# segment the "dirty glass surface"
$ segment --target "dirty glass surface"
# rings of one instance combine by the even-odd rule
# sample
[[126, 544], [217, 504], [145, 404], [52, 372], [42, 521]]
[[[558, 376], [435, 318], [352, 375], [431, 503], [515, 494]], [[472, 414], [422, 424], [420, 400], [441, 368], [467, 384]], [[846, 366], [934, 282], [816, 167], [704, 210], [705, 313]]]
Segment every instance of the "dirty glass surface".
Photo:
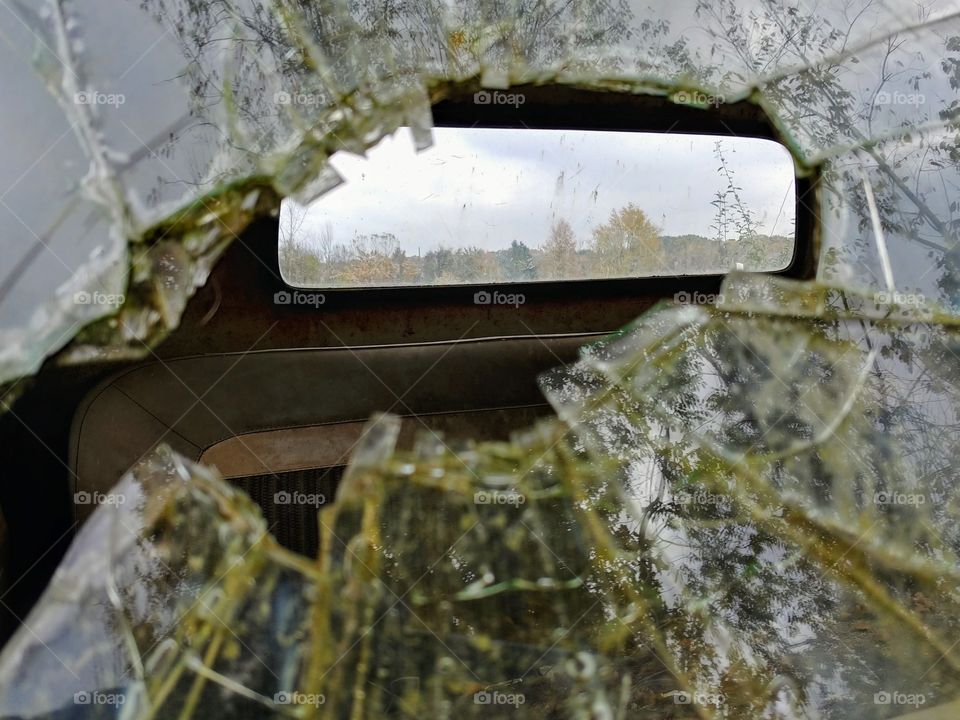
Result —
[[505, 441], [448, 447], [439, 436], [424, 433], [413, 451], [395, 451], [400, 419], [382, 415], [370, 421], [334, 503], [320, 510], [321, 554], [316, 564], [281, 548], [270, 536], [256, 505], [208, 471], [161, 448], [128, 474], [85, 526], [46, 594], [0, 657], [0, 717], [641, 718], [893, 718], [924, 709], [945, 720], [960, 711], [957, 489], [960, 323], [938, 308], [893, 307], [866, 295], [822, 285], [736, 274], [727, 279], [717, 306], [662, 304], [614, 336], [583, 349], [580, 362], [542, 376], [541, 385], [558, 415]]
[[277, 211], [282, 196], [306, 205], [342, 181], [326, 160], [337, 150], [363, 152], [398, 127], [410, 127], [419, 149], [432, 145], [429, 106], [455, 89], [502, 91], [522, 82], [567, 84], [613, 92], [654, 93], [700, 108], [746, 99], [767, 111], [802, 172], [819, 169], [820, 284], [799, 286], [767, 278], [731, 277], [716, 306], [661, 307], [542, 383], [559, 417], [504, 443], [449, 449], [428, 436], [412, 455], [392, 452], [393, 421], [381, 419], [354, 460], [337, 503], [324, 511], [322, 561], [314, 567], [275, 546], [253, 504], [202, 469], [162, 451], [131, 473], [89, 522], [42, 600], [0, 658], [0, 714], [9, 717], [572, 717], [887, 718], [925, 710], [929, 719], [958, 714], [956, 458], [960, 288], [957, 220], [960, 11], [956, 4], [861, 0], [793, 4], [761, 0], [677, 3], [592, 0], [577, 2], [248, 2], [11, 0], [0, 8], [1, 81], [8, 108], [0, 117], [7, 161], [1, 172], [0, 374], [6, 404], [49, 354], [61, 363], [141, 356], [176, 325], [187, 301], [225, 248], [252, 219]]
[[[292, 285], [324, 288], [418, 285], [479, 284], [605, 278], [720, 274], [730, 270], [773, 271], [785, 269], [793, 258], [796, 188], [793, 160], [785, 147], [767, 139], [620, 131], [435, 127], [434, 146], [417, 154], [406, 128], [384, 139], [363, 158], [338, 152], [330, 161], [346, 182], [307, 206], [285, 199], [280, 208], [279, 263], [283, 278]], [[514, 92], [515, 103], [525, 96]]]
[[[427, 2], [423, 3], [266, 0], [86, 2], [51, 0], [29, 4], [13, 0], [0, 11], [3, 93], [15, 100], [0, 122], [7, 154], [0, 197], [3, 226], [0, 281], [0, 382], [8, 382], [6, 402], [47, 355], [58, 351], [57, 363], [141, 356], [176, 325], [187, 300], [225, 248], [254, 217], [277, 211], [280, 196], [308, 204], [342, 180], [326, 160], [337, 150], [364, 151], [399, 126], [413, 127], [416, 148], [432, 144], [429, 106], [456, 89], [502, 93], [521, 82], [568, 84], [617, 92], [655, 93], [708, 111], [718, 104], [745, 99], [765, 109], [800, 166], [823, 170], [822, 190], [811, 200], [822, 218], [823, 279], [862, 289], [920, 294], [957, 308], [957, 118], [960, 111], [960, 11], [955, 2], [926, 3], [904, 0], [798, 3], [751, 0], [675, 3], [628, 0]], [[879, 235], [886, 239], [886, 254], [876, 251]]]

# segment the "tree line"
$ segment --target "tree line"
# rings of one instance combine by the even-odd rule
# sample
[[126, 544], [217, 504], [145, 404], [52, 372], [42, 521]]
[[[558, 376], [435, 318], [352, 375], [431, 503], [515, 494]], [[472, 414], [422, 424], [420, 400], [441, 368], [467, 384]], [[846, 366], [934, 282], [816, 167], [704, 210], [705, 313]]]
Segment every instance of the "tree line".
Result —
[[594, 228], [588, 238], [578, 239], [570, 223], [562, 218], [554, 221], [545, 240], [534, 248], [515, 238], [508, 247], [494, 251], [476, 247], [449, 248], [440, 246], [421, 254], [410, 255], [393, 233], [357, 234], [347, 243], [335, 242], [331, 224], [318, 233], [307, 234], [303, 229], [306, 209], [285, 203], [280, 232], [280, 263], [286, 280], [296, 285], [315, 286], [426, 285], [510, 282], [717, 273], [740, 267], [749, 270], [776, 270], [789, 264], [793, 246], [793, 237], [758, 234], [753, 227], [731, 239], [711, 238], [698, 235], [664, 236], [643, 210], [632, 203], [611, 213], [607, 221]]

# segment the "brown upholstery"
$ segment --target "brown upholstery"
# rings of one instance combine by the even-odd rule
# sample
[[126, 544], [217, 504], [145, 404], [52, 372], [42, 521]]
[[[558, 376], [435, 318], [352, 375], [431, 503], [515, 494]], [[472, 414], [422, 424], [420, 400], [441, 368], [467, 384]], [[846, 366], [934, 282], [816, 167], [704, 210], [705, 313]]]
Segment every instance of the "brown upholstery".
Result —
[[[120, 475], [159, 442], [165, 442], [186, 456], [219, 464], [227, 477], [273, 474], [342, 464], [362, 423], [375, 411], [389, 411], [408, 418], [403, 432], [408, 441], [419, 426], [443, 430], [450, 438], [506, 438], [510, 432], [549, 411], [535, 381], [538, 373], [576, 358], [578, 347], [595, 336], [566, 335], [535, 338], [502, 338], [370, 347], [281, 350], [199, 356], [143, 364], [110, 378], [93, 391], [77, 411], [71, 435], [70, 457], [77, 491], [107, 493]], [[84, 520], [94, 507], [75, 504], [78, 520]]]

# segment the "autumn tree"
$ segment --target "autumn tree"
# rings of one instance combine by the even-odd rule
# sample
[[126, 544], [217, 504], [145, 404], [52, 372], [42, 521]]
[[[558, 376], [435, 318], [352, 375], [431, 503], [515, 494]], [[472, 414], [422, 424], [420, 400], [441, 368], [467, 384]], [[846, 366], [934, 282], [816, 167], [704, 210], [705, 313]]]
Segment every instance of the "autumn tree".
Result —
[[499, 269], [491, 253], [477, 247], [459, 248], [453, 254], [453, 273], [457, 282], [474, 283], [486, 282], [497, 278]]
[[512, 281], [533, 280], [537, 274], [536, 266], [531, 252], [528, 246], [514, 239], [509, 248], [498, 253], [504, 280]]
[[288, 200], [281, 205], [279, 229], [279, 259], [283, 275], [291, 283], [301, 285], [310, 285], [323, 275], [324, 263], [312, 247], [308, 235], [308, 228], [305, 224], [308, 211], [306, 207]]
[[342, 284], [364, 286], [382, 284], [391, 284], [396, 281], [398, 271], [395, 253], [399, 246], [397, 239], [392, 233], [380, 233], [371, 235], [356, 235], [352, 241], [352, 259], [341, 272], [339, 278]]
[[606, 223], [596, 227], [593, 232], [594, 271], [597, 276], [604, 277], [639, 275], [651, 274], [662, 269], [666, 263], [659, 230], [640, 208], [631, 203], [626, 207], [613, 211]]
[[569, 222], [561, 218], [552, 225], [549, 238], [540, 249], [542, 254], [539, 264], [539, 276], [544, 279], [566, 279], [576, 277], [580, 274], [579, 269], [580, 259], [577, 254], [577, 244], [573, 229]]
[[328, 266], [320, 260], [315, 251], [309, 244], [301, 240], [296, 240], [289, 242], [281, 240], [279, 247], [279, 263], [282, 274], [286, 281], [294, 285], [308, 286], [316, 284], [324, 279]]
[[453, 272], [453, 252], [447, 248], [439, 247], [435, 249], [428, 251], [423, 257], [421, 265], [421, 275], [420, 280], [425, 284], [436, 284], [438, 280]]

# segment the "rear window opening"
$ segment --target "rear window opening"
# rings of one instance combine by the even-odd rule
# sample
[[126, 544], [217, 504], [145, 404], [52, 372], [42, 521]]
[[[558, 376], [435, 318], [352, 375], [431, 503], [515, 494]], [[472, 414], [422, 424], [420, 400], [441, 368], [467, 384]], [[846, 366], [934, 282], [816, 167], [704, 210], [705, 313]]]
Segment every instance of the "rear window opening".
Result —
[[330, 161], [346, 182], [307, 206], [286, 198], [280, 210], [279, 254], [282, 277], [291, 286], [309, 288], [345, 288], [452, 285], [723, 274], [731, 270], [780, 271], [789, 265], [795, 249], [796, 179], [790, 151], [773, 140], [749, 137], [596, 130], [435, 127], [433, 146], [417, 154], [407, 127], [385, 138], [364, 157], [340, 152]]

